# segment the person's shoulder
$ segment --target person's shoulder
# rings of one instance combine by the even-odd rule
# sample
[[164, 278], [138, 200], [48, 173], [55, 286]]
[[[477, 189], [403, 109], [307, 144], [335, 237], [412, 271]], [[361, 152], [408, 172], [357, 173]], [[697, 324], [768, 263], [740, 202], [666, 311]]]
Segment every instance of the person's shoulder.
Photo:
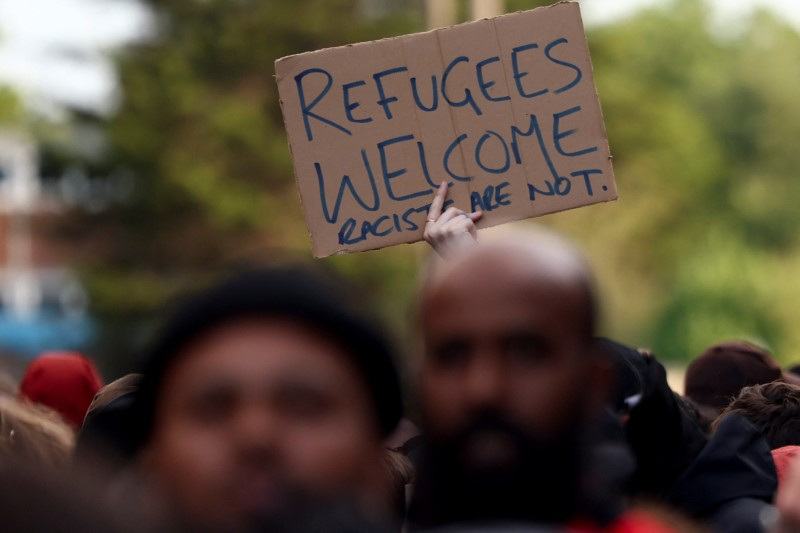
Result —
[[754, 498], [740, 498], [726, 503], [719, 507], [704, 520], [708, 524], [712, 525], [715, 530], [724, 531], [732, 533], [759, 533], [765, 530], [762, 518], [764, 513], [772, 509], [772, 505], [760, 499]]

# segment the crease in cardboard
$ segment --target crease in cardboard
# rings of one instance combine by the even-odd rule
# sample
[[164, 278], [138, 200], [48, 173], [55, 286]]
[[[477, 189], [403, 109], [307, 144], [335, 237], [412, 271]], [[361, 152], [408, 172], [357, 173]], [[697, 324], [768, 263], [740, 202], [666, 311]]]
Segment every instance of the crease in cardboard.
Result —
[[[445, 66], [444, 54], [441, 42], [442, 29], [436, 29], [435, 31], [438, 54], [441, 66]], [[453, 107], [448, 105], [447, 109], [450, 122], [453, 131], [456, 135], [460, 135], [461, 131], [456, 124]], [[467, 168], [466, 157], [464, 153], [463, 142], [458, 146], [462, 169], [466, 174]], [[471, 181], [462, 182], [467, 190], [467, 199], [471, 198], [473, 190], [471, 185]], [[443, 106], [445, 102], [444, 89], [444, 83], [440, 80], [440, 89], [442, 92]], [[453, 194], [452, 187], [448, 187], [448, 198], [452, 198]], [[467, 212], [471, 212], [471, 206], [464, 206]]]
[[[497, 28], [497, 20], [501, 17], [497, 17], [490, 19], [487, 19], [491, 21], [496, 44], [498, 51], [503, 55], [506, 51], [502, 45]], [[503, 82], [507, 93], [510, 94], [511, 88], [508, 82], [510, 73], [508, 71], [507, 65], [503, 64]], [[529, 170], [529, 162], [523, 159], [522, 164], [524, 171], [526, 185], [530, 186], [530, 178], [532, 174]], [[511, 110], [513, 125], [517, 125], [518, 114], [514, 104], [514, 99], [509, 99], [508, 104]], [[532, 202], [527, 202], [529, 207], [529, 217], [535, 217], [534, 203]]]

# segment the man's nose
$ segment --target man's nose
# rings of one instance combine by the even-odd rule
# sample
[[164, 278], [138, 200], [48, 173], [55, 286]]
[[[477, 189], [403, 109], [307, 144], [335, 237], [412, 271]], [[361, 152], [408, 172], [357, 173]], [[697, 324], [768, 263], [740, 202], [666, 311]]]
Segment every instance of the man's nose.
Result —
[[231, 437], [236, 439], [238, 444], [244, 446], [267, 447], [275, 444], [281, 433], [279, 418], [265, 405], [260, 402], [253, 401], [241, 406], [237, 413], [233, 424]]
[[502, 363], [498, 355], [488, 351], [475, 354], [468, 368], [465, 381], [465, 387], [468, 401], [475, 406], [500, 406], [505, 395], [506, 380]]

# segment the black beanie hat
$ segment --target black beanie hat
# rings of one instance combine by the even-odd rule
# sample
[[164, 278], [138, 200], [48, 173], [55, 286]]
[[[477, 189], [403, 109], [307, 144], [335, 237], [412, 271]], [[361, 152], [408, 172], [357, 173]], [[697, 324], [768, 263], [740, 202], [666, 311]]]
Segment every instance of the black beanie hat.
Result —
[[137, 421], [142, 445], [149, 439], [161, 385], [164, 375], [184, 346], [204, 332], [236, 319], [256, 317], [274, 317], [293, 320], [323, 334], [343, 347], [351, 362], [357, 369], [372, 402], [379, 430], [385, 437], [395, 428], [403, 413], [401, 388], [392, 350], [380, 330], [348, 304], [350, 298], [330, 280], [317, 273], [301, 267], [253, 271], [240, 274], [189, 299], [167, 320], [146, 356], [142, 371], [143, 376], [137, 398]]

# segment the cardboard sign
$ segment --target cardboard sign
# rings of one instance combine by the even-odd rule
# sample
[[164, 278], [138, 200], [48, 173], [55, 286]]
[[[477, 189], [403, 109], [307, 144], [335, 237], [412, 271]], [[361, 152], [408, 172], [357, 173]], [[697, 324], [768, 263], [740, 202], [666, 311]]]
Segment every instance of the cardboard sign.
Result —
[[478, 228], [616, 199], [616, 191], [606, 136], [578, 3], [561, 3], [546, 7], [421, 33], [285, 57], [276, 61], [276, 77], [298, 185], [315, 257], [371, 249], [421, 240], [427, 212], [439, 184], [445, 179], [451, 184], [447, 203], [465, 211], [484, 211]]

